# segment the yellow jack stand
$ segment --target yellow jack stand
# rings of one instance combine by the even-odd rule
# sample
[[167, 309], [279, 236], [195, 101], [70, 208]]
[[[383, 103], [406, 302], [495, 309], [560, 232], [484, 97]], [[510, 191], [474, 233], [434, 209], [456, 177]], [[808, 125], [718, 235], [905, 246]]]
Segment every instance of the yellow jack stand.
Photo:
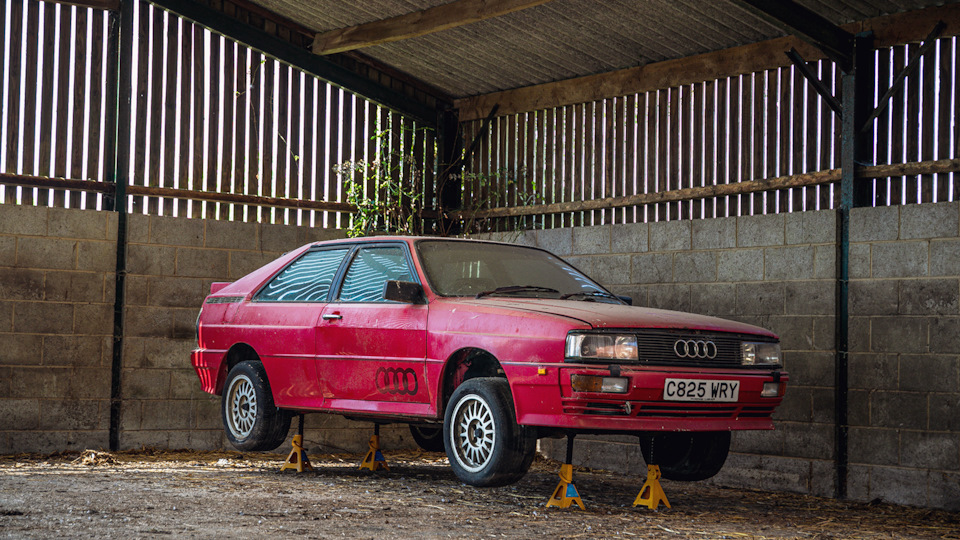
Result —
[[572, 464], [567, 463], [562, 465], [559, 473], [560, 481], [546, 505], [546, 507], [556, 506], [560, 508], [568, 508], [575, 502], [581, 509], [585, 510], [585, 507], [573, 482], [572, 477]]
[[656, 510], [661, 502], [668, 508], [672, 508], [665, 494], [659, 481], [661, 477], [661, 472], [658, 465], [648, 465], [648, 472], [647, 479], [641, 490], [633, 504], [634, 507], [641, 505], [647, 506], [648, 508]]
[[376, 471], [382, 469], [388, 471], [390, 470], [379, 448], [379, 424], [375, 424], [375, 434], [369, 439], [369, 449], [358, 470], [365, 470]]
[[281, 467], [281, 471], [289, 469], [294, 469], [298, 472], [302, 473], [306, 470], [314, 470], [302, 445], [302, 435], [298, 434], [293, 436], [292, 444], [293, 448], [289, 455], [285, 464]]

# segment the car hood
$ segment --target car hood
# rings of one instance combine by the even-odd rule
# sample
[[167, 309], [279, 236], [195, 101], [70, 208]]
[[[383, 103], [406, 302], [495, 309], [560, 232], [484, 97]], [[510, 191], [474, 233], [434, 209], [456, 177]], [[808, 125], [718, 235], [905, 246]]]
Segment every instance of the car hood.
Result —
[[497, 298], [487, 297], [480, 299], [461, 299], [456, 303], [478, 306], [494, 307], [509, 310], [517, 310], [564, 317], [580, 321], [596, 329], [609, 328], [640, 328], [689, 329], [716, 332], [754, 334], [777, 338], [776, 334], [756, 326], [705, 315], [651, 308], [581, 301], [520, 298]]

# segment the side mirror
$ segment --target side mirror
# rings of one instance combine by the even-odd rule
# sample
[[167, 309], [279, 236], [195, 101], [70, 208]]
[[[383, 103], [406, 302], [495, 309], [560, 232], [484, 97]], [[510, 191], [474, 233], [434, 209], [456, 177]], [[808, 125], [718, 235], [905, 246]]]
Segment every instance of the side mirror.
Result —
[[416, 304], [423, 303], [423, 290], [421, 285], [416, 283], [401, 281], [391, 280], [386, 282], [383, 295], [385, 300], [411, 304]]
[[633, 306], [633, 301], [631, 297], [629, 296], [622, 295], [618, 295], [617, 298], [618, 298], [629, 306]]

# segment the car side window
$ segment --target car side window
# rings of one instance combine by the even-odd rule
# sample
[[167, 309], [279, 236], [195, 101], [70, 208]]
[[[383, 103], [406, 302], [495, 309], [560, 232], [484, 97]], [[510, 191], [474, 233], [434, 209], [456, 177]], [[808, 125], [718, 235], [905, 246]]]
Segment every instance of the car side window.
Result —
[[402, 248], [398, 247], [366, 247], [359, 249], [344, 278], [339, 297], [339, 301], [350, 302], [385, 302], [383, 295], [385, 283], [390, 280], [405, 281], [414, 281]]
[[326, 301], [333, 279], [348, 249], [331, 249], [328, 250], [309, 251], [282, 271], [261, 290], [256, 297], [256, 301], [275, 302], [322, 302]]

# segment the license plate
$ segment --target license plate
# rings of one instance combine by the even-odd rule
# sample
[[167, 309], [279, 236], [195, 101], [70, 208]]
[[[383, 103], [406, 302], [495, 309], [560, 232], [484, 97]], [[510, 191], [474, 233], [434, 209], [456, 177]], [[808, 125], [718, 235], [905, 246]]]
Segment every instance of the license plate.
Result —
[[692, 401], [715, 402], [737, 402], [739, 395], [740, 381], [687, 379], [669, 379], [665, 380], [663, 399], [669, 401]]

